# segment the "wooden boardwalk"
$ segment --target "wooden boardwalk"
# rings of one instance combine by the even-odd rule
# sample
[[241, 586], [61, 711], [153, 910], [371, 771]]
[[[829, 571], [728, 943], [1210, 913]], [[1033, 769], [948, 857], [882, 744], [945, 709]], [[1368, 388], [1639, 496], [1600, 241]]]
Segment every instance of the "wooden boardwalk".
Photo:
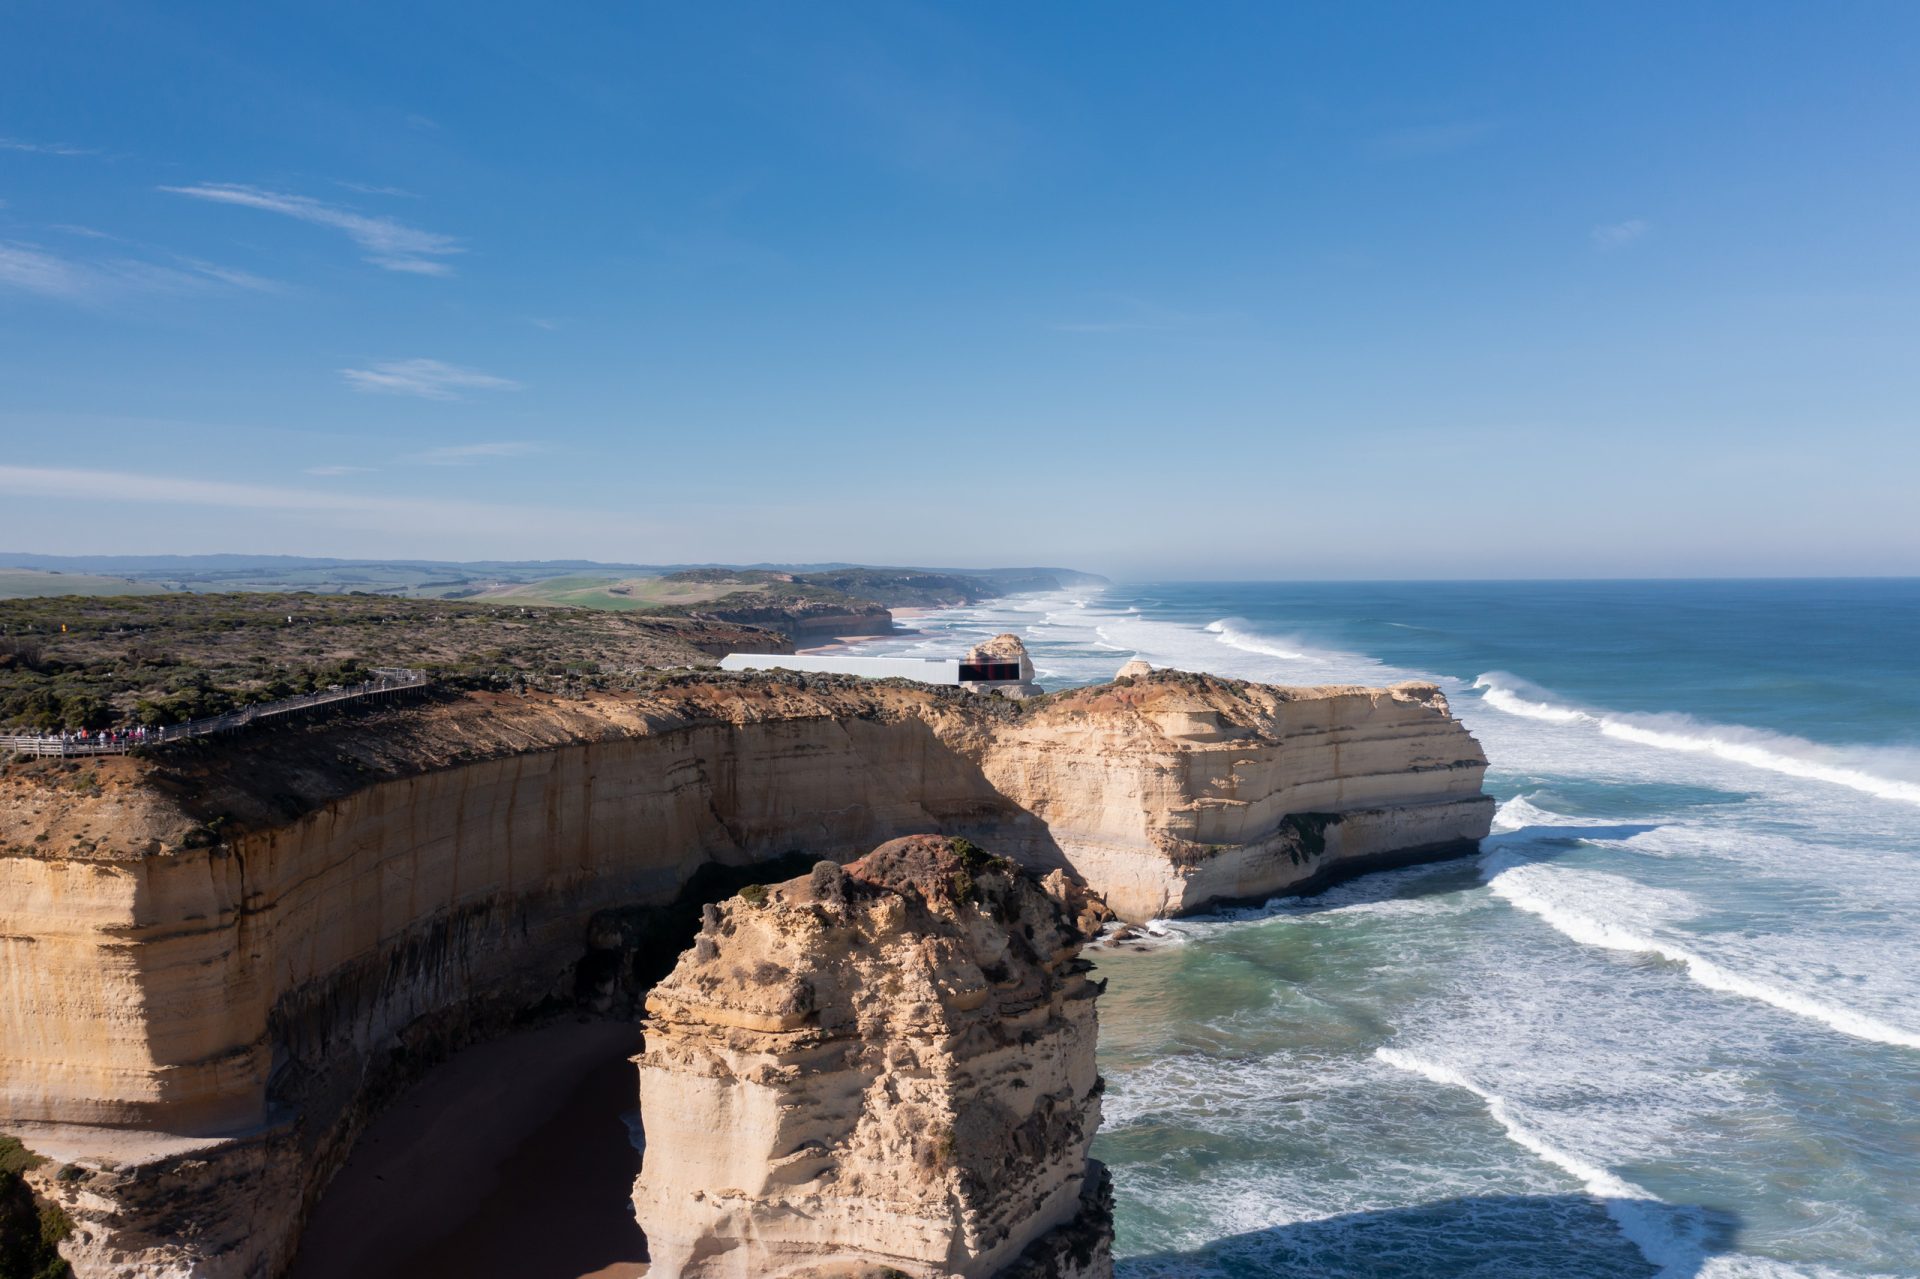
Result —
[[374, 668], [374, 680], [350, 686], [336, 686], [310, 694], [254, 705], [226, 714], [148, 730], [144, 738], [135, 739], [129, 732], [108, 740], [96, 734], [70, 738], [55, 734], [0, 735], [0, 752], [40, 756], [78, 756], [128, 753], [137, 749], [161, 747], [178, 741], [241, 730], [251, 725], [344, 702], [397, 700], [416, 693], [429, 683], [425, 671], [405, 668]]

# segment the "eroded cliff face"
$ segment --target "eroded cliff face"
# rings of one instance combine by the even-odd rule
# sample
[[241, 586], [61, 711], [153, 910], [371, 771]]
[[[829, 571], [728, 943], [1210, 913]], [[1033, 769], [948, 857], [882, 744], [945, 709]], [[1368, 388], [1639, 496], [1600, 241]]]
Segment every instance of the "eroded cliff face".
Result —
[[967, 841], [925, 836], [894, 840], [845, 868], [823, 861], [810, 876], [708, 908], [704, 930], [674, 972], [649, 995], [639, 1082], [648, 1149], [633, 1198], [658, 1279], [787, 1279], [829, 1262], [930, 1279], [998, 1275], [1020, 1258], [1033, 1274], [1078, 1279], [1109, 1275], [1110, 1212], [1102, 1217], [1099, 1167], [1086, 1158], [1099, 1118], [1094, 999], [1072, 914], [1009, 860], [988, 857]]
[[[1433, 687], [1277, 689], [1167, 671], [1020, 703], [915, 685], [784, 675], [686, 677], [645, 693], [565, 699], [470, 694], [419, 707], [282, 729], [138, 759], [12, 767], [0, 781], [0, 1124], [79, 1173], [48, 1186], [77, 1218], [70, 1254], [82, 1274], [273, 1275], [287, 1262], [302, 1216], [372, 1108], [422, 1063], [541, 1004], [574, 997], [588, 920], [608, 908], [671, 901], [703, 865], [750, 863], [797, 851], [842, 862], [901, 834], [964, 834], [1042, 871], [1062, 869], [1132, 920], [1300, 886], [1352, 868], [1468, 847], [1487, 830], [1493, 802], [1478, 792], [1485, 758]], [[285, 1208], [236, 1240], [205, 1221], [243, 1219], [226, 1162], [269, 1158]], [[129, 1252], [128, 1221], [171, 1222], [133, 1270], [103, 1259]], [[220, 1141], [164, 1155], [123, 1130]]]
[[1387, 688], [1344, 686], [1285, 688], [1161, 670], [1051, 699], [1042, 711], [995, 730], [980, 757], [995, 790], [1013, 797], [1044, 826], [1065, 863], [1127, 921], [1191, 912], [1216, 902], [1304, 889], [1358, 870], [1470, 848], [1489, 828], [1494, 802], [1481, 791], [1486, 759], [1433, 684], [1410, 682]]

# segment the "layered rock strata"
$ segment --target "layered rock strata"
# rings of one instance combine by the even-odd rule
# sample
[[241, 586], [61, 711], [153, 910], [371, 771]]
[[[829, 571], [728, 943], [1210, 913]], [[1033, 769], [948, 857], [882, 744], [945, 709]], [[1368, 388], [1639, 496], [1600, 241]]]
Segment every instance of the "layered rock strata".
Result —
[[[1016, 703], [919, 685], [786, 675], [680, 677], [647, 692], [574, 698], [467, 694], [427, 705], [274, 730], [145, 758], [15, 763], [0, 780], [0, 1124], [78, 1170], [55, 1186], [78, 1223], [69, 1251], [85, 1274], [271, 1275], [286, 1263], [303, 1214], [373, 1106], [422, 1064], [532, 1008], [576, 997], [589, 922], [598, 911], [672, 901], [704, 866], [741, 866], [796, 851], [843, 861], [903, 833], [964, 834], [1043, 871], [1059, 869], [1134, 920], [1308, 885], [1354, 869], [1472, 847], [1490, 822], [1482, 753], [1431, 685], [1288, 689], [1168, 672]], [[214, 1226], [252, 1212], [233, 1190], [251, 1177], [289, 1206], [236, 1237]], [[171, 1248], [176, 1261], [115, 1270], [96, 1258]], [[229, 1175], [258, 1157], [276, 1162], [279, 1178]], [[134, 1221], [169, 1223], [130, 1242], [115, 1232]], [[168, 1141], [218, 1138], [183, 1157]]]
[[846, 867], [822, 861], [811, 875], [709, 908], [697, 943], [648, 998], [639, 1087], [648, 1147], [633, 1197], [657, 1279], [797, 1279], [828, 1266], [933, 1279], [982, 1279], [1022, 1266], [1024, 1274], [1080, 1279], [1109, 1275], [1110, 1213], [1103, 1216], [1098, 1188], [1105, 1173], [1086, 1156], [1099, 1119], [1094, 986], [1078, 953], [1083, 938], [1067, 908], [1008, 860], [988, 857], [966, 840], [926, 836], [896, 839]]

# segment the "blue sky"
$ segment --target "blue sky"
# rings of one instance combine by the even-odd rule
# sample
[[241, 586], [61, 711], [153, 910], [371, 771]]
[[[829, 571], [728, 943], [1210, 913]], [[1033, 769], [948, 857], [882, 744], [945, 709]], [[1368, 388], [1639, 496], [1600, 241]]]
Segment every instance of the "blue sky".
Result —
[[1276, 4], [170, 5], [65, 0], [9, 5], [0, 26], [0, 504], [11, 515], [4, 550], [86, 553], [245, 551], [383, 556], [1072, 564], [1132, 577], [1452, 577], [1920, 572], [1920, 75], [1920, 8], [1907, 4]]

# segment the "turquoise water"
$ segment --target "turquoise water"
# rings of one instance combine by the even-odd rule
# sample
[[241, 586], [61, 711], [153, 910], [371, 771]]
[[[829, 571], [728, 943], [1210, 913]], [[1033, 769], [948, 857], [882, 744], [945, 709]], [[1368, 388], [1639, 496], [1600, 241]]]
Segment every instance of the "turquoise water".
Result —
[[1155, 663], [1292, 684], [1437, 678], [1492, 760], [1488, 786], [1503, 803], [1480, 857], [1362, 878], [1317, 897], [1168, 923], [1146, 948], [1100, 950], [1106, 1124], [1096, 1150], [1115, 1173], [1121, 1276], [1920, 1276], [1920, 615], [1920, 582], [1818, 582], [1143, 585], [1002, 600], [925, 619], [925, 638], [875, 642], [868, 650], [943, 652], [1002, 629], [1023, 634], [1050, 686], [1103, 679], [1135, 653]]

